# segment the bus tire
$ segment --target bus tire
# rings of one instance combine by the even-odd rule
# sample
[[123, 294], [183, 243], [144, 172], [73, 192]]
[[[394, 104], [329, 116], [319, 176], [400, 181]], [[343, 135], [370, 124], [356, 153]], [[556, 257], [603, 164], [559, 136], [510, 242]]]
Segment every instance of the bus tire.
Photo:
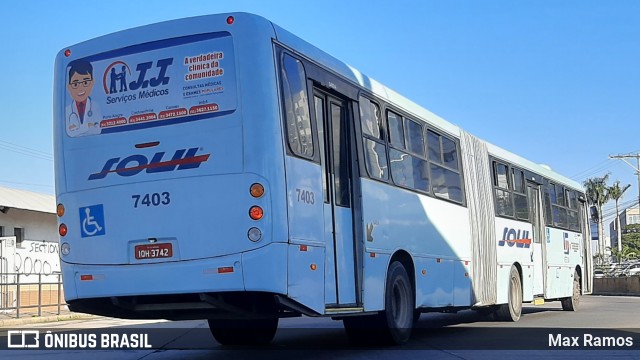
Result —
[[580, 277], [576, 271], [574, 274], [573, 286], [572, 291], [572, 296], [561, 299], [562, 309], [566, 311], [577, 311], [579, 307], [581, 292]]
[[381, 315], [385, 338], [385, 342], [392, 344], [401, 344], [406, 343], [409, 339], [413, 328], [415, 305], [415, 297], [412, 284], [405, 268], [400, 262], [394, 261], [389, 268], [386, 281], [385, 292], [385, 309]]
[[376, 345], [383, 344], [390, 345], [406, 343], [409, 339], [413, 328], [415, 313], [415, 297], [412, 284], [406, 270], [400, 262], [394, 261], [390, 266], [387, 274], [385, 290], [385, 304], [384, 311], [376, 315], [357, 316], [344, 318], [343, 322], [347, 335], [352, 342], [361, 345]]
[[523, 299], [522, 288], [519, 271], [515, 266], [512, 266], [510, 271], [509, 282], [509, 286], [508, 303], [499, 305], [496, 312], [497, 319], [501, 321], [517, 322], [520, 318], [522, 313], [522, 301]]
[[265, 319], [209, 319], [208, 322], [210, 330], [215, 340], [222, 345], [268, 345], [273, 339], [277, 330], [279, 318], [267, 318]]

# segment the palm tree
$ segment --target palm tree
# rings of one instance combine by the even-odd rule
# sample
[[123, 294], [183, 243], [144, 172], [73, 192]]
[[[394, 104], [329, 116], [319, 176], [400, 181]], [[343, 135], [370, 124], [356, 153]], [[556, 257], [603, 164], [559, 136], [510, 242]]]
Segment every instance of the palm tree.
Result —
[[619, 201], [622, 197], [624, 192], [632, 185], [628, 184], [622, 187], [620, 185], [620, 181], [616, 180], [614, 184], [608, 188], [607, 192], [609, 197], [615, 201], [616, 211], [616, 217], [617, 241], [617, 248], [618, 252], [622, 252], [622, 237], [620, 225], [619, 213], [619, 209], [618, 205]]
[[590, 205], [596, 206], [598, 213], [597, 226], [598, 224], [598, 247], [599, 253], [604, 254], [605, 252], [604, 245], [604, 230], [602, 212], [602, 206], [609, 200], [608, 187], [606, 184], [610, 175], [607, 174], [602, 177], [589, 178], [582, 183], [585, 187], [587, 200]]
[[626, 261], [637, 257], [637, 255], [629, 246], [625, 245], [621, 249], [615, 250], [617, 249], [613, 249], [612, 252], [616, 257], [619, 264], [620, 264]]

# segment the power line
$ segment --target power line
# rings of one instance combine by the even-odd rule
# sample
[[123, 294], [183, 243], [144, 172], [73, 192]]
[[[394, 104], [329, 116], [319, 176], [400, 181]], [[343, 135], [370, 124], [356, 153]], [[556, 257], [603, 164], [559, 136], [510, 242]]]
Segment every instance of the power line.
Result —
[[24, 155], [49, 161], [53, 161], [53, 157], [52, 154], [20, 145], [0, 140], [0, 149], [2, 149]]
[[[613, 159], [620, 159], [636, 171], [636, 173], [635, 173], [638, 177], [638, 190], [639, 188], [638, 196], [638, 200], [640, 204], [640, 152], [638, 152], [634, 154], [628, 154], [612, 155], [608, 156]], [[637, 160], [637, 167], [631, 164], [627, 159], [632, 159], [632, 158]]]
[[[609, 161], [613, 157], [609, 157], [609, 158], [601, 161], [590, 167], [569, 177], [577, 181], [583, 180], [593, 175], [602, 174], [606, 170], [616, 165], [616, 162]], [[627, 154], [619, 155], [617, 156], [635, 156], [632, 154], [636, 154], [640, 153], [640, 150], [638, 150]]]
[[[618, 208], [624, 210], [629, 208], [634, 207], [639, 203], [638, 199], [634, 199], [632, 200], [626, 201], [618, 204]], [[602, 215], [604, 219], [605, 218], [611, 216], [615, 216], [616, 213], [615, 204], [614, 207], [610, 209], [604, 210]]]
[[17, 182], [4, 180], [0, 180], [0, 183], [12, 184], [23, 185], [36, 186], [41, 187], [54, 188], [54, 186], [52, 185], [41, 184], [37, 184], [21, 182]]
[[594, 169], [602, 167], [606, 167], [611, 163], [608, 158], [587, 169], [577, 173], [574, 175], [570, 177], [575, 180], [580, 180], [586, 177], [586, 174], [592, 173], [597, 171], [592, 169]]

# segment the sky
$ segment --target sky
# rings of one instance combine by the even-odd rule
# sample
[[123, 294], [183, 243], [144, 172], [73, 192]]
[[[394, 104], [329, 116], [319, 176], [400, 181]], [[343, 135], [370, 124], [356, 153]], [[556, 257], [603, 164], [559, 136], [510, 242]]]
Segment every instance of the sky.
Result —
[[[633, 169], [619, 160], [608, 159], [609, 155], [640, 153], [640, 1], [630, 0], [604, 1], [580, 0], [477, 0], [408, 0], [386, 1], [361, 0], [289, 1], [238, 0], [140, 1], [19, 1], [11, 0], [3, 3], [0, 36], [6, 56], [0, 56], [0, 157], [1, 161], [0, 186], [54, 194], [52, 127], [53, 64], [57, 52], [66, 47], [104, 34], [157, 22], [192, 16], [238, 11], [261, 15], [474, 135], [533, 161], [546, 164], [556, 171], [581, 183], [587, 178], [610, 173], [610, 183], [616, 180], [632, 185], [620, 202], [625, 206], [638, 199], [638, 179]], [[613, 216], [613, 210], [604, 210], [605, 215]]]

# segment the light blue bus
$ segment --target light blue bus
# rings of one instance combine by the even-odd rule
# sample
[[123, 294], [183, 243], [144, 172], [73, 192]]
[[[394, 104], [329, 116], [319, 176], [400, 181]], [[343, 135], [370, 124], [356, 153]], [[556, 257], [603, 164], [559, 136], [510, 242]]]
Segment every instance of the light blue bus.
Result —
[[495, 313], [501, 320], [518, 321], [524, 303], [560, 300], [564, 310], [577, 310], [580, 295], [591, 291], [590, 251], [584, 195], [580, 185], [542, 166], [478, 139], [263, 18], [245, 12], [190, 18], [155, 24], [111, 34], [68, 47], [58, 54], [55, 65], [54, 126], [56, 188], [65, 297], [72, 311], [127, 318], [208, 319], [213, 337], [222, 344], [264, 343], [273, 339], [280, 318], [298, 316], [327, 316], [343, 322], [350, 339], [406, 343], [421, 312], [469, 309]]

